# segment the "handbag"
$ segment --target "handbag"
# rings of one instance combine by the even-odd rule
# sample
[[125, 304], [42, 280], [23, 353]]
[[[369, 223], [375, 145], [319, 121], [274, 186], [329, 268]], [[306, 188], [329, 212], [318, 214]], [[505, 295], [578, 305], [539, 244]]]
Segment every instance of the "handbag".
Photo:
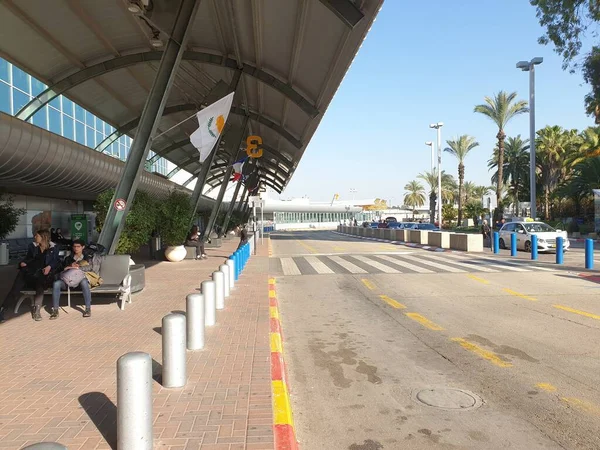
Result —
[[103, 283], [103, 279], [96, 273], [92, 271], [86, 271], [88, 272], [84, 272], [85, 276], [87, 279], [91, 288], [97, 287]]
[[62, 271], [59, 276], [60, 280], [64, 282], [68, 287], [72, 288], [76, 288], [83, 280], [86, 276], [82, 270], [72, 268]]

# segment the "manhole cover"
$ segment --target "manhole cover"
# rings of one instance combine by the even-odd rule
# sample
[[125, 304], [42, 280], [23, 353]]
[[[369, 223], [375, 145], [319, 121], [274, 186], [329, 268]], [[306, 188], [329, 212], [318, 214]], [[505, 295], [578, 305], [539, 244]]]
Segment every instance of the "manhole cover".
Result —
[[418, 391], [414, 396], [415, 400], [430, 407], [443, 408], [441, 409], [461, 410], [477, 408], [482, 404], [481, 398], [475, 394], [464, 390], [449, 388], [429, 388]]

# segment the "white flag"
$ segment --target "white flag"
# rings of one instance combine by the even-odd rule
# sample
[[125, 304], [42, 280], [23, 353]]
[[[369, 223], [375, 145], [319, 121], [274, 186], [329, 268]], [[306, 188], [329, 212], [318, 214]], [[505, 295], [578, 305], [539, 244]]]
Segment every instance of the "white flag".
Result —
[[197, 116], [199, 127], [190, 137], [190, 141], [198, 150], [200, 154], [200, 163], [204, 162], [209, 155], [225, 126], [231, 107], [233, 100], [234, 94], [233, 92], [198, 112]]

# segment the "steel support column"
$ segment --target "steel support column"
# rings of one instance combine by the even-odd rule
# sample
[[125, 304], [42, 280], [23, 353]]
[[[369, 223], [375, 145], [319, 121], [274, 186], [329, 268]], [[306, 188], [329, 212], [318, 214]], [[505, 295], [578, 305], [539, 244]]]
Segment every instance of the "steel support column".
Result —
[[243, 203], [247, 195], [248, 191], [247, 187], [244, 184], [244, 190], [241, 197], [239, 202], [236, 210], [238, 213], [242, 213], [243, 209]]
[[[190, 221], [192, 223], [196, 214], [202, 194], [203, 189], [210, 172], [211, 167], [214, 161], [220, 145], [221, 141], [225, 135], [224, 132], [217, 141], [214, 147], [209, 155], [202, 165], [190, 200], [193, 209]], [[230, 84], [228, 93], [236, 91], [242, 72], [239, 70], [234, 73], [233, 79]], [[244, 129], [245, 129], [247, 121], [247, 117], [243, 119]], [[233, 133], [232, 128], [225, 132], [230, 135]], [[235, 149], [234, 154], [237, 154], [237, 149]], [[235, 137], [231, 137], [235, 140]]]
[[245, 117], [242, 126], [236, 135], [231, 132], [231, 138], [228, 138], [227, 145], [231, 150], [230, 156], [228, 162], [228, 166], [224, 175], [222, 184], [207, 225], [202, 237], [205, 240], [209, 238], [213, 227], [214, 227], [219, 210], [230, 178], [233, 170], [233, 164], [239, 156], [240, 150], [239, 150], [244, 138], [244, 136], [248, 122], [248, 117]]
[[241, 180], [239, 180], [236, 187], [234, 191], [234, 193], [229, 205], [228, 211], [225, 218], [221, 228], [222, 229], [222, 233], [226, 233], [235, 205], [236, 200], [240, 190], [240, 188], [242, 184]]
[[120, 180], [117, 187], [98, 242], [108, 249], [109, 254], [113, 254], [115, 250], [122, 230], [125, 223], [125, 218], [133, 201], [151, 144], [151, 138], [158, 126], [185, 49], [189, 31], [201, 0], [182, 0], [167, 44], [163, 53], [157, 73], [145, 104], [137, 130]]

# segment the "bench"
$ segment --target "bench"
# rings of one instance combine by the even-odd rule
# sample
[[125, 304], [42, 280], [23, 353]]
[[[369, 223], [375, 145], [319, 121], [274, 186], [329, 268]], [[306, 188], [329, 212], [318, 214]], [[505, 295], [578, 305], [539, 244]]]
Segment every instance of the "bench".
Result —
[[[102, 295], [109, 294], [113, 294], [117, 295], [121, 303], [120, 308], [124, 310], [126, 302], [131, 304], [131, 279], [129, 262], [130, 260], [130, 255], [107, 255], [102, 262], [99, 275], [103, 280], [103, 284], [91, 289], [92, 295], [98, 294]], [[13, 313], [17, 314], [20, 307], [24, 300], [28, 298], [33, 302], [33, 297], [35, 294], [35, 290], [28, 289], [22, 291]], [[67, 288], [67, 296], [68, 306], [71, 307], [71, 293], [81, 295], [83, 291]], [[48, 289], [44, 291], [44, 295], [52, 295], [52, 290]]]

